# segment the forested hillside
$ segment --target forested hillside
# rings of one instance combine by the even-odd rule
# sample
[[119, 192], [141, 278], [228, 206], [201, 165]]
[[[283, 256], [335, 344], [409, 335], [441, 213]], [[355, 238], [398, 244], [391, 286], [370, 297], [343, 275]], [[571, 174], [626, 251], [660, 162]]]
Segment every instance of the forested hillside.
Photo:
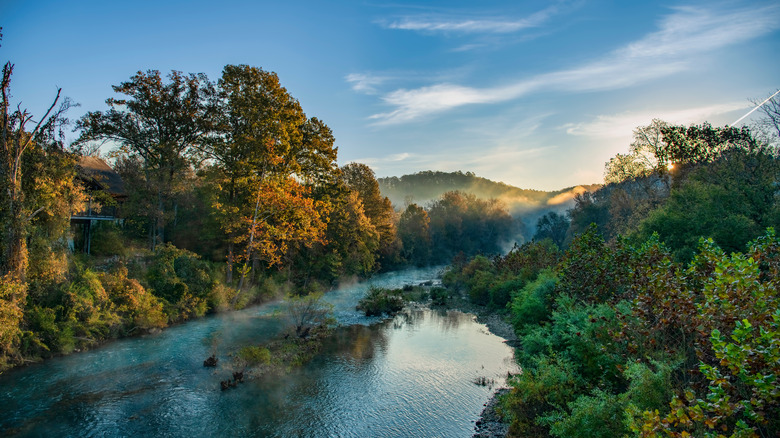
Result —
[[543, 210], [553, 210], [562, 212], [572, 207], [575, 195], [599, 189], [599, 184], [582, 185], [550, 192], [537, 190], [523, 189], [477, 176], [471, 172], [454, 172], [424, 171], [413, 174], [396, 177], [377, 178], [381, 192], [388, 197], [396, 208], [401, 208], [410, 203], [424, 205], [440, 198], [445, 192], [456, 191], [472, 194], [481, 199], [496, 199], [503, 203], [511, 214], [516, 217], [523, 216]]

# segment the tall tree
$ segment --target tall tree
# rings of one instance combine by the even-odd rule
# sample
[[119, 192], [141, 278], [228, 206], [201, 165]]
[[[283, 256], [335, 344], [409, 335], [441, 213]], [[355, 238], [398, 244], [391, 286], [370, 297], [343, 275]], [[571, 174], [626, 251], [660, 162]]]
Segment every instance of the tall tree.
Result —
[[431, 255], [431, 248], [430, 219], [426, 211], [421, 207], [416, 204], [411, 203], [401, 215], [399, 220], [398, 231], [402, 243], [403, 249], [402, 254], [404, 259], [418, 266], [422, 266], [430, 263]]
[[379, 233], [380, 243], [379, 250], [382, 257], [387, 260], [395, 252], [396, 232], [396, 217], [391, 201], [380, 193], [379, 186], [372, 169], [367, 165], [360, 163], [351, 163], [342, 167], [343, 180], [350, 189], [357, 192], [362, 202], [365, 214]]
[[[761, 136], [761, 139], [768, 143], [776, 146], [780, 145], [780, 95], [776, 93], [760, 106], [760, 110], [763, 115], [755, 124], [757, 133]], [[754, 104], [758, 105], [762, 103], [754, 101]]]
[[468, 255], [481, 254], [493, 254], [501, 252], [501, 246], [510, 239], [515, 223], [500, 201], [493, 199], [486, 200], [477, 198], [474, 194], [455, 191], [446, 193], [437, 201], [432, 204], [428, 211], [433, 249], [433, 262], [447, 262], [460, 252]]
[[82, 133], [76, 143], [81, 144], [93, 141], [111, 142], [117, 144], [121, 153], [140, 162], [146, 191], [153, 193], [155, 206], [146, 213], [148, 220], [149, 246], [153, 249], [156, 244], [166, 241], [166, 225], [175, 219], [177, 204], [177, 184], [192, 162], [200, 158], [205, 138], [212, 128], [212, 120], [215, 114], [214, 98], [216, 89], [204, 74], [185, 74], [172, 70], [166, 83], [156, 69], [145, 72], [139, 71], [127, 81], [112, 87], [115, 92], [128, 96], [120, 99], [110, 98], [106, 101], [110, 108], [104, 112], [89, 112], [76, 123]]
[[252, 268], [256, 268], [261, 259], [269, 265], [279, 264], [290, 243], [322, 241], [328, 213], [328, 203], [312, 198], [310, 189], [336, 171], [334, 140], [330, 129], [318, 119], [307, 119], [298, 102], [282, 87], [276, 74], [245, 65], [227, 65], [219, 82], [219, 115], [215, 133], [210, 142], [209, 153], [215, 164], [209, 171], [213, 192], [214, 213], [226, 237], [227, 247], [228, 281], [232, 281], [233, 266], [242, 262], [240, 287]]
[[[10, 111], [10, 84], [14, 66], [10, 63], [6, 63], [3, 69], [2, 80], [2, 120], [0, 144], [0, 195], [0, 212], [3, 227], [2, 250], [2, 258], [0, 262], [0, 274], [9, 275], [21, 282], [25, 282], [28, 260], [27, 239], [29, 231], [29, 225], [34, 218], [46, 209], [46, 206], [28, 202], [25, 198], [25, 184], [27, 180], [23, 174], [25, 157], [31, 152], [55, 141], [56, 130], [62, 125], [65, 111], [69, 108], [70, 104], [67, 100], [55, 111], [62, 89], [58, 89], [56, 97], [42, 118], [29, 130], [27, 124], [34, 123], [33, 115], [17, 106], [16, 110]], [[61, 150], [61, 142], [54, 145]]]
[[724, 151], [731, 149], [742, 149], [748, 151], [753, 151], [759, 149], [759, 143], [755, 140], [747, 127], [738, 128], [726, 126], [722, 128], [712, 127], [708, 122], [701, 125], [681, 126], [666, 126], [661, 129], [663, 140], [654, 152], [658, 162], [658, 166], [662, 169], [673, 167], [683, 167], [687, 168], [693, 165], [712, 162], [721, 156]]
[[[0, 131], [0, 240], [0, 370], [5, 367], [7, 358], [18, 359], [18, 343], [22, 333], [21, 326], [28, 293], [28, 277], [53, 277], [44, 273], [51, 270], [49, 261], [57, 253], [54, 242], [62, 241], [68, 226], [70, 215], [82, 199], [80, 189], [74, 181], [75, 170], [73, 157], [63, 149], [61, 128], [66, 122], [63, 115], [70, 105], [67, 99], [55, 110], [60, 97], [60, 90], [43, 117], [36, 123], [32, 114], [17, 105], [15, 110], [11, 110], [10, 89], [13, 65], [8, 63], [3, 67]], [[32, 255], [33, 263], [28, 263]]]
[[564, 243], [569, 227], [569, 221], [565, 215], [561, 215], [555, 212], [549, 212], [537, 220], [536, 228], [536, 232], [534, 236], [534, 240], [542, 240], [548, 238], [552, 240], [559, 248], [563, 248]]
[[649, 125], [635, 128], [633, 132], [634, 139], [630, 146], [628, 154], [618, 154], [606, 163], [604, 178], [605, 183], [617, 183], [650, 175], [654, 171], [658, 170], [658, 155], [656, 151], [660, 151], [665, 147], [662, 133], [662, 129], [668, 128], [668, 123], [658, 119], [653, 119]]

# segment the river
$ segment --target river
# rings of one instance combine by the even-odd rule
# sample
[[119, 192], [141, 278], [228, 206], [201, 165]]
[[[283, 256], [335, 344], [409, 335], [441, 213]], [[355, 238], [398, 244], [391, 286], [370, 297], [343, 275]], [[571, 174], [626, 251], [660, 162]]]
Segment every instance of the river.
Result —
[[391, 319], [366, 318], [353, 309], [371, 284], [381, 287], [400, 287], [406, 284], [416, 284], [436, 278], [436, 268], [389, 273], [326, 293], [325, 299], [331, 303], [340, 326], [312, 361], [284, 376], [253, 380], [228, 391], [219, 391], [219, 382], [229, 374], [226, 368], [205, 369], [201, 362], [214, 351], [226, 363], [227, 354], [247, 344], [260, 342], [280, 334], [285, 325], [277, 303], [211, 316], [166, 329], [160, 333], [116, 341], [95, 350], [69, 355], [0, 375], [0, 436], [102, 437], [141, 436], [190, 437], [210, 436], [283, 437], [303, 436], [386, 437], [420, 436], [469, 437], [492, 388], [474, 382], [484, 379], [501, 386], [508, 372], [518, 372], [510, 348], [467, 313], [411, 307]]

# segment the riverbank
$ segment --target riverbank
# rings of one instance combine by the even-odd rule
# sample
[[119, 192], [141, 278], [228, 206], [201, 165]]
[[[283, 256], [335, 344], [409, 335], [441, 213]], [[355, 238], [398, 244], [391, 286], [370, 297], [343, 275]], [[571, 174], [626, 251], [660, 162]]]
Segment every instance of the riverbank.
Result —
[[515, 333], [514, 328], [501, 314], [490, 308], [472, 303], [463, 293], [454, 292], [447, 301], [445, 307], [461, 311], [465, 313], [470, 313], [476, 316], [478, 322], [486, 325], [491, 333], [504, 339], [507, 345], [517, 348], [519, 341]]
[[509, 428], [509, 424], [498, 414], [497, 409], [499, 405], [501, 397], [512, 390], [508, 388], [499, 388], [489, 399], [475, 424], [475, 432], [472, 437], [475, 438], [502, 438], [507, 436]]

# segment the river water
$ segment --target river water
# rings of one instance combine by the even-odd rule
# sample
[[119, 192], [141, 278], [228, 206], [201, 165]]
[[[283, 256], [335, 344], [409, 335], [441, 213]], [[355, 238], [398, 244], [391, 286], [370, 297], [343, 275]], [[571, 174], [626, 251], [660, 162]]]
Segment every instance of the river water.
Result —
[[[223, 366], [228, 354], [249, 343], [258, 343], [278, 335], [286, 326], [274, 303], [196, 320], [152, 335], [117, 341], [95, 350], [54, 359], [0, 375], [0, 436], [84, 437], [139, 436], [192, 437], [208, 436], [285, 437], [305, 436], [384, 437], [469, 437], [484, 404], [492, 393], [491, 385], [484, 386], [474, 382], [482, 379], [502, 385], [508, 372], [518, 372], [510, 348], [467, 313], [411, 308], [388, 320], [364, 317], [353, 309], [370, 284], [382, 287], [398, 287], [434, 279], [436, 268], [392, 273], [326, 293], [325, 299], [331, 303], [340, 326], [312, 361], [284, 376], [252, 380], [229, 391], [219, 391], [219, 381], [229, 377], [229, 369]], [[202, 367], [202, 361], [215, 351], [222, 360], [217, 370]]]

